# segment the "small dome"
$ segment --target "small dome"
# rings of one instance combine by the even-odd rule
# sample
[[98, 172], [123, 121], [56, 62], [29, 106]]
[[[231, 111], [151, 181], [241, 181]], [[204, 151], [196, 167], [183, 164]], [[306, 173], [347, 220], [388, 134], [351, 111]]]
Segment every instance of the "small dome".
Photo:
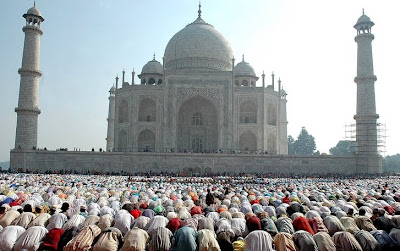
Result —
[[255, 72], [252, 66], [248, 63], [243, 60], [243, 61], [239, 63], [234, 67], [234, 71], [235, 75], [247, 75], [256, 76]]
[[362, 23], [371, 22], [371, 20], [367, 15], [363, 14], [357, 21], [357, 24]]
[[27, 14], [39, 16], [41, 16], [41, 15], [40, 11], [35, 7], [37, 6], [35, 6], [31, 8], [27, 11]]
[[114, 93], [116, 89], [115, 88], [113, 85], [112, 87], [111, 87], [109, 92], [112, 93]]
[[362, 28], [360, 29], [365, 29], [367, 27], [371, 28], [370, 27], [374, 26], [374, 24], [368, 16], [367, 16], [363, 13], [361, 17], [357, 20], [357, 22], [354, 26], [354, 28], [358, 29]]
[[286, 96], [287, 94], [285, 90], [283, 89], [280, 90], [280, 95], [282, 96]]
[[162, 64], [153, 58], [154, 59], [150, 61], [145, 65], [143, 66], [141, 74], [163, 74], [163, 68]]

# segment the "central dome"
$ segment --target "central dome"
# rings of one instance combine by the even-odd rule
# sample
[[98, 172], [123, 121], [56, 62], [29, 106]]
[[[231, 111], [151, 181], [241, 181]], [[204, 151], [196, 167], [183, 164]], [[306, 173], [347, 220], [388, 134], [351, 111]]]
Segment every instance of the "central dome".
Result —
[[165, 68], [167, 70], [197, 70], [195, 69], [213, 71], [232, 71], [232, 63], [233, 53], [229, 42], [225, 39], [221, 33], [215, 30], [213, 26], [205, 22], [200, 16], [196, 20], [174, 35], [167, 45], [164, 56]]

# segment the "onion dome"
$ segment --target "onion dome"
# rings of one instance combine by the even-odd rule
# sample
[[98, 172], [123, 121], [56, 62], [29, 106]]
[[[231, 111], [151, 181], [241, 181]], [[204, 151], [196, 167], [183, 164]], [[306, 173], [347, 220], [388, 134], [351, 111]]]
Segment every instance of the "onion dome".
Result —
[[244, 56], [242, 62], [238, 63], [234, 68], [234, 74], [237, 75], [256, 76], [255, 72], [252, 66], [248, 63], [244, 61]]
[[229, 43], [220, 32], [219, 32], [211, 25], [205, 22], [201, 17], [201, 10], [199, 7], [199, 13], [198, 18], [173, 36], [167, 45], [164, 55], [165, 69], [168, 70], [185, 70], [189, 69], [215, 71], [232, 71], [232, 63], [233, 53]]
[[161, 63], [156, 60], [155, 61], [155, 56], [153, 56], [153, 60], [149, 61], [148, 63], [143, 66], [141, 74], [163, 74], [163, 67]]

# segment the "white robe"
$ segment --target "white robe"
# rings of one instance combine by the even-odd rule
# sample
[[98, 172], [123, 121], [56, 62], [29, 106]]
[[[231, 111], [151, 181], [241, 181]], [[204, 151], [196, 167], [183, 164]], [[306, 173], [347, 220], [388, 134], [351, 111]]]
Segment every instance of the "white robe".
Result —
[[11, 225], [6, 227], [5, 227], [1, 233], [0, 234], [0, 249], [3, 251], [11, 251], [13, 247], [17, 240], [20, 236], [22, 234], [26, 231], [25, 230], [23, 227], [15, 225]]
[[14, 246], [14, 250], [21, 250], [25, 249], [29, 251], [35, 251], [39, 248], [41, 240], [47, 235], [48, 231], [45, 227], [39, 226], [34, 226], [32, 227], [31, 227], [23, 233], [21, 235], [18, 239]]

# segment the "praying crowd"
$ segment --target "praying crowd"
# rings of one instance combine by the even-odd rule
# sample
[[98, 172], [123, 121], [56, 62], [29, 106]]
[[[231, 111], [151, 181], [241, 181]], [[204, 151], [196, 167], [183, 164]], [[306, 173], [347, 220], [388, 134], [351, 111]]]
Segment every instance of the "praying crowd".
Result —
[[185, 177], [161, 176], [58, 175], [50, 174], [8, 174], [0, 174], [0, 250], [109, 250], [138, 251], [142, 250], [209, 251], [227, 250], [232, 251], [299, 250], [325, 251], [336, 250], [400, 250], [400, 178], [395, 176], [366, 179], [355, 178], [339, 179], [334, 177], [296, 178], [259, 178], [251, 176]]

